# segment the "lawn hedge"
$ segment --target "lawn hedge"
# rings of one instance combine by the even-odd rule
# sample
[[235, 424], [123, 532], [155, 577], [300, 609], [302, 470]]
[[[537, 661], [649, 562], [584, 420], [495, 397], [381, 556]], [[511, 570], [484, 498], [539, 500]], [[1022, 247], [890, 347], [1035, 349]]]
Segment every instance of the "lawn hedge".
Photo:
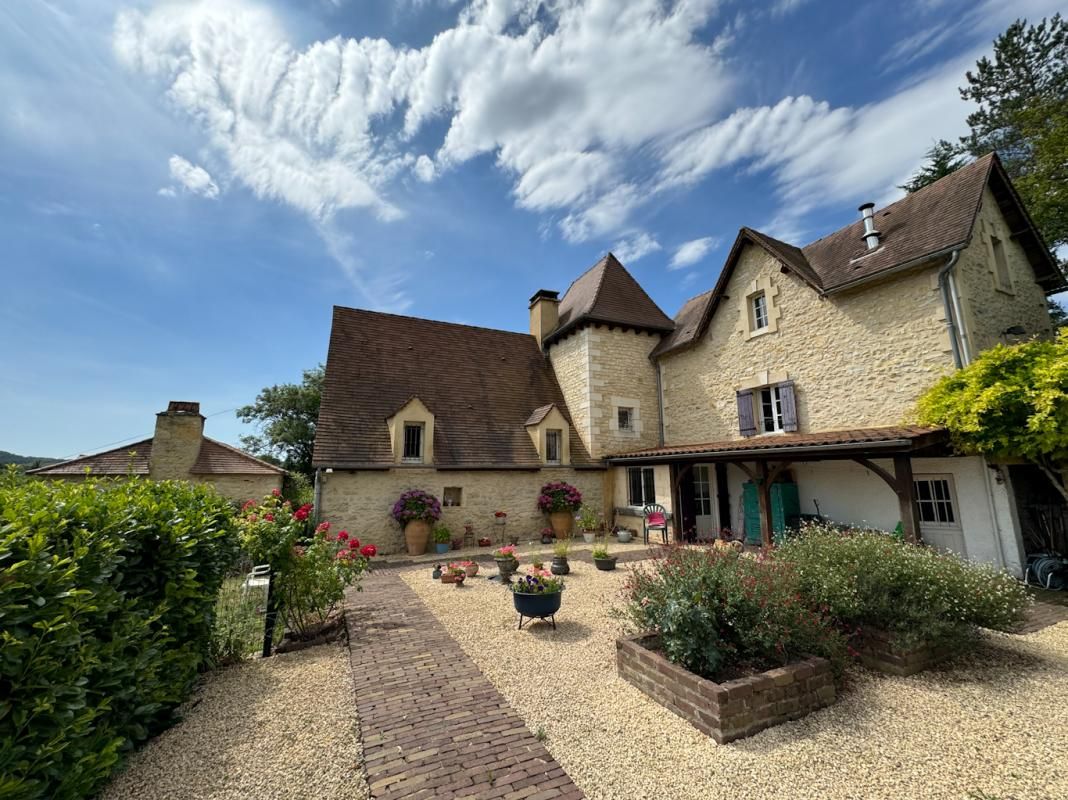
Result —
[[214, 603], [227, 569], [239, 550], [229, 502], [207, 486], [138, 480], [63, 482], [19, 481], [0, 479], [0, 798], [85, 798], [99, 789], [127, 750], [170, 724], [173, 709], [187, 697], [209, 653]]

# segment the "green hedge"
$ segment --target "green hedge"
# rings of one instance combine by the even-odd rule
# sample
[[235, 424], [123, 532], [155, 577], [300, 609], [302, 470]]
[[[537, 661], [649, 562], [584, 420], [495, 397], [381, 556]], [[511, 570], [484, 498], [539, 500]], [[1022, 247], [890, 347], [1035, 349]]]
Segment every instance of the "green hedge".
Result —
[[174, 707], [187, 698], [209, 654], [214, 604], [227, 569], [239, 551], [229, 502], [207, 486], [137, 480], [54, 483], [0, 480], [0, 798], [79, 798], [97, 792], [126, 751], [170, 724]]

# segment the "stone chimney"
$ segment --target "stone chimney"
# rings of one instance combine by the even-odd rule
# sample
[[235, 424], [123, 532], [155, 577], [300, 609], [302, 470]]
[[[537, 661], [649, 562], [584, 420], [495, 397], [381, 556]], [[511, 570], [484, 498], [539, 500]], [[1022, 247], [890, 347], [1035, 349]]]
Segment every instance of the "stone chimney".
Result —
[[558, 292], [543, 289], [536, 292], [530, 299], [530, 332], [537, 340], [540, 345], [549, 334], [558, 326], [559, 305]]
[[149, 467], [150, 477], [155, 480], [165, 480], [169, 479], [188, 480], [192, 469], [198, 457], [203, 437], [204, 418], [200, 413], [199, 402], [170, 401], [166, 411], [157, 414]]

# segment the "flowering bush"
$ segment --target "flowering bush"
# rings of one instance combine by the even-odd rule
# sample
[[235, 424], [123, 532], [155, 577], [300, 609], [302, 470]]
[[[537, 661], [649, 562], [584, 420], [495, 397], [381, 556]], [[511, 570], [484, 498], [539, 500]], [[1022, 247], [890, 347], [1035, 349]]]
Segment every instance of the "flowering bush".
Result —
[[304, 534], [306, 521], [312, 509], [311, 505], [303, 505], [294, 509], [291, 502], [282, 498], [281, 493], [276, 490], [258, 502], [250, 499], [242, 507], [236, 521], [242, 547], [255, 564], [269, 564], [276, 570], [285, 569], [292, 555], [292, 548]]
[[572, 513], [578, 510], [582, 505], [582, 496], [578, 489], [563, 481], [547, 482], [542, 488], [537, 501], [537, 506], [542, 512], [549, 513], [565, 511]]
[[403, 526], [410, 521], [423, 521], [432, 522], [438, 520], [441, 515], [441, 505], [439, 501], [434, 495], [419, 489], [405, 491], [394, 504], [391, 513], [394, 519]]
[[796, 573], [791, 566], [764, 558], [739, 554], [733, 550], [691, 549], [682, 548], [670, 550], [650, 568], [633, 570], [624, 587], [626, 602], [623, 613], [638, 631], [651, 630], [658, 632], [665, 657], [710, 680], [729, 678], [746, 669], [765, 670], [810, 654], [826, 657], [840, 673], [846, 654], [846, 641], [825, 616], [809, 607], [799, 592]]
[[870, 626], [885, 630], [898, 645], [906, 646], [923, 642], [951, 645], [967, 636], [976, 625], [1006, 631], [1019, 621], [1031, 601], [1024, 587], [1008, 573], [905, 542], [889, 534], [867, 531], [845, 531], [822, 525], [809, 525], [776, 550], [776, 559], [795, 568], [801, 591], [811, 606], [824, 609], [847, 631]]
[[493, 557], [501, 559], [508, 558], [517, 559], [516, 554], [516, 545], [506, 545], [508, 546], [503, 546], [494, 550]]
[[541, 569], [535, 574], [526, 575], [509, 585], [512, 592], [522, 594], [553, 594], [561, 592], [565, 584], [561, 579]]

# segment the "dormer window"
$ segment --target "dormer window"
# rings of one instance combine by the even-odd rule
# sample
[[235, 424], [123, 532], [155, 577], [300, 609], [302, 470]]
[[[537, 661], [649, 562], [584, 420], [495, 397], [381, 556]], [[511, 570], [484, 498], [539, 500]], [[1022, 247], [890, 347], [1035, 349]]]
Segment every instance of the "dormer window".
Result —
[[562, 431], [559, 429], [548, 429], [546, 432], [546, 462], [550, 464], [561, 464], [562, 442]]
[[756, 331], [767, 328], [769, 324], [766, 295], [763, 291], [751, 297], [751, 330]]
[[778, 303], [779, 288], [768, 275], [761, 275], [748, 285], [739, 303], [739, 330], [747, 340], [760, 336], [777, 332], [781, 313]]
[[423, 423], [404, 423], [404, 434], [402, 460], [408, 463], [423, 463], [423, 449], [424, 431], [425, 427]]

